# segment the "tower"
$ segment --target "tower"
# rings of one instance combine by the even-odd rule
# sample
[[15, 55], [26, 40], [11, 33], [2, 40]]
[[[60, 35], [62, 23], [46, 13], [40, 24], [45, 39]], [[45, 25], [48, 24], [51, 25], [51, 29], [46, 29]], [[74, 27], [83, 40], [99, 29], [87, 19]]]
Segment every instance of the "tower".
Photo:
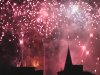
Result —
[[69, 46], [68, 48], [67, 57], [66, 58], [64, 70], [63, 70], [59, 72], [58, 73], [57, 71], [58, 75], [95, 75], [91, 73], [86, 71], [83, 71], [83, 65], [73, 65], [72, 63], [70, 51]]
[[65, 65], [64, 69], [66, 69], [72, 66], [72, 62], [70, 52], [69, 46], [68, 48], [67, 57], [66, 58]]

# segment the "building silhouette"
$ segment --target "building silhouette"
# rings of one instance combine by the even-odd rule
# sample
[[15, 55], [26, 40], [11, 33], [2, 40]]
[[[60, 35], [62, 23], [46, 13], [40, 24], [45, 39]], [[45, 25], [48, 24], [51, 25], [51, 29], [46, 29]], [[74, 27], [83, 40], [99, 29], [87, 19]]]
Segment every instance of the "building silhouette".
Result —
[[43, 75], [43, 70], [35, 70], [35, 68], [33, 67], [4, 67], [0, 68], [0, 75]]
[[68, 52], [65, 64], [64, 70], [59, 72], [58, 71], [58, 75], [96, 75], [91, 73], [90, 72], [84, 71], [83, 70], [83, 65], [73, 65], [72, 62], [70, 53], [70, 49], [68, 47]]
[[[43, 75], [43, 70], [35, 70], [35, 68], [33, 67], [9, 67], [11, 66], [7, 67], [2, 66], [2, 68], [0, 65], [0, 75]], [[87, 71], [83, 71], [83, 65], [73, 65], [72, 62], [70, 53], [70, 49], [68, 47], [68, 51], [66, 60], [64, 70], [63, 70], [59, 72], [56, 73], [59, 75], [96, 75], [94, 74], [93, 74]]]

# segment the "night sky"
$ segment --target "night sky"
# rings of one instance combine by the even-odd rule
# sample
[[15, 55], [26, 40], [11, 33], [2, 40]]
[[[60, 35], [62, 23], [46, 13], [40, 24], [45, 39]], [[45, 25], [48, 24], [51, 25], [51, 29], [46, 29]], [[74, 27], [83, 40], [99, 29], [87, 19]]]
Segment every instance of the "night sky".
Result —
[[64, 69], [63, 68], [65, 63], [65, 59], [67, 54], [68, 44], [70, 49], [73, 64], [80, 64], [84, 66], [84, 70], [87, 71], [94, 73], [97, 75], [100, 75], [100, 0], [0, 0], [0, 66], [13, 66], [18, 67], [22, 66], [27, 67], [36, 67], [36, 69], [43, 69], [45, 75], [57, 75], [57, 72]]

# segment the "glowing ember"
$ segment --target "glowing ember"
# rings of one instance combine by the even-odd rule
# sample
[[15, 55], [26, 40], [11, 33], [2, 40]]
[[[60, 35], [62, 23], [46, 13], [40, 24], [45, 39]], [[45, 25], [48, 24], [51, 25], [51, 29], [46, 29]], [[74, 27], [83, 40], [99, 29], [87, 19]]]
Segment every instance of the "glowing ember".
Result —
[[38, 66], [39, 68], [40, 64], [38, 57], [34, 57], [33, 61], [32, 62], [32, 66], [37, 68]]

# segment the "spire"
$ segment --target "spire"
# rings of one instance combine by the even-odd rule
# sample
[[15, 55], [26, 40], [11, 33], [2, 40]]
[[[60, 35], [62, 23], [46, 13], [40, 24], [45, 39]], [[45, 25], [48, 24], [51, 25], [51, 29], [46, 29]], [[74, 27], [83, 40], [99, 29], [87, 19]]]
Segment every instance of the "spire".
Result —
[[65, 64], [65, 68], [64, 69], [68, 68], [68, 67], [72, 66], [72, 62], [70, 52], [69, 45], [68, 47], [68, 51]]

